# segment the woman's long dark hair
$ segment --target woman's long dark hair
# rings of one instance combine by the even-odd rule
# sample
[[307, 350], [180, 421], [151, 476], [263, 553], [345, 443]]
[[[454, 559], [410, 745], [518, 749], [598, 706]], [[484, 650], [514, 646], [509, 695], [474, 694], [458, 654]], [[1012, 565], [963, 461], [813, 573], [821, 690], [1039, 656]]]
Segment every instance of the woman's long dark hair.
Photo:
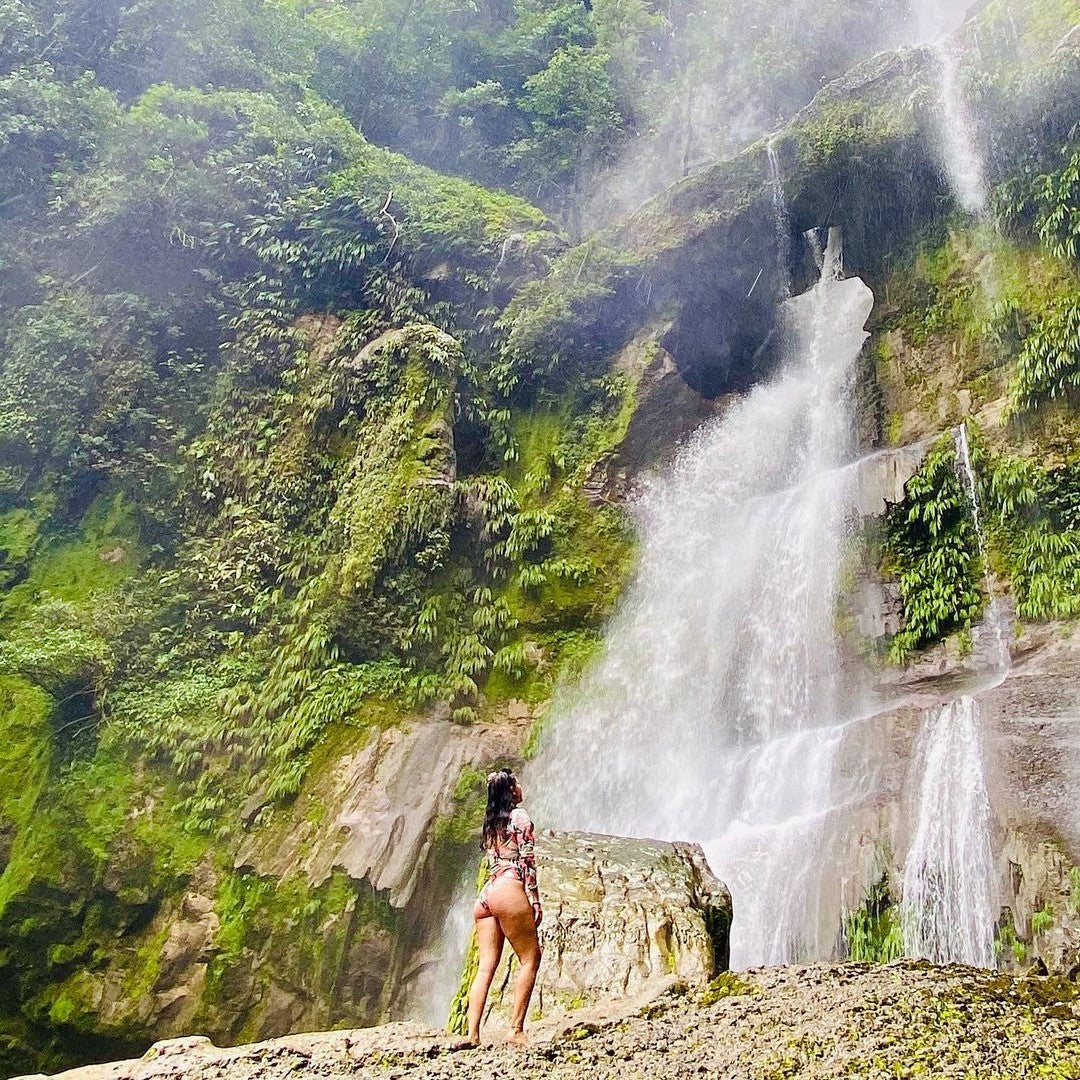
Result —
[[508, 834], [511, 813], [517, 804], [515, 793], [517, 781], [513, 772], [508, 769], [503, 769], [488, 775], [488, 799], [482, 834], [482, 845], [484, 849], [491, 849]]

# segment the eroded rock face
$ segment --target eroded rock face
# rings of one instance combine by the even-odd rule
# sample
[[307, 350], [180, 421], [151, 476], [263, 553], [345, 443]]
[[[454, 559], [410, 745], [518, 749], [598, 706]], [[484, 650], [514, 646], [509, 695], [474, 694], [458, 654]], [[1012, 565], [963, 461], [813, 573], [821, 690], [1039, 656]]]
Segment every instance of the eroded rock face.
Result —
[[[548, 830], [537, 838], [537, 857], [544, 914], [540, 937], [544, 955], [533, 1000], [534, 1009], [545, 1016], [609, 999], [637, 997], [674, 979], [701, 984], [727, 968], [732, 906], [728, 888], [714, 876], [699, 845]], [[509, 947], [492, 989], [490, 1005], [496, 1026], [505, 1019], [512, 999], [516, 963]]]
[[992, 816], [995, 886], [1000, 906], [998, 928], [998, 963], [1004, 968], [1036, 970], [1073, 977], [1080, 971], [1080, 834], [1080, 781], [1075, 764], [1080, 758], [1080, 633], [1068, 624], [1039, 624], [1022, 628], [1010, 641], [1012, 660], [1009, 670], [996, 676], [986, 662], [987, 637], [967, 654], [952, 641], [933, 646], [902, 669], [881, 663], [876, 670], [879, 707], [866, 721], [874, 726], [879, 752], [876, 799], [864, 814], [866, 836], [886, 836], [893, 857], [887, 873], [894, 884], [902, 883], [903, 855], [910, 843], [911, 815], [918, 788], [915, 748], [924, 716], [964, 694], [970, 696], [977, 707], [983, 734], [984, 767]]
[[[316, 886], [326, 881], [337, 866], [355, 880], [368, 880], [376, 890], [387, 891], [391, 905], [404, 908], [410, 902], [430, 848], [434, 822], [453, 811], [453, 789], [464, 767], [517, 759], [532, 722], [529, 713], [505, 724], [463, 727], [444, 720], [420, 721], [374, 733], [363, 745], [342, 754], [331, 766], [324, 779], [302, 792], [295, 811], [270, 828], [256, 832], [241, 849], [236, 862], [262, 875], [279, 877], [298, 872]], [[326, 811], [325, 820], [315, 820], [307, 805], [315, 799]]]

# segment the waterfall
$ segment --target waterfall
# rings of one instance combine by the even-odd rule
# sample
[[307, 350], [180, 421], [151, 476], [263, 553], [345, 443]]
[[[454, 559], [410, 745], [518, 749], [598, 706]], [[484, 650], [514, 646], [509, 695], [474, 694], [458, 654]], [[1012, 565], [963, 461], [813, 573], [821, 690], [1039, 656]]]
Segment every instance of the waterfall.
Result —
[[983, 967], [994, 967], [995, 881], [990, 838], [990, 808], [984, 773], [978, 702], [968, 695], [926, 715], [919, 742], [917, 770], [921, 777], [917, 801], [917, 821], [903, 871], [902, 922], [906, 954], [939, 962], [963, 962]]
[[[965, 696], [923, 716], [915, 763], [919, 791], [914, 805], [915, 824], [903, 871], [901, 913], [906, 953], [939, 962], [962, 962], [992, 968], [996, 889], [991, 841], [991, 814], [985, 779], [980, 710], [974, 697]], [[956, 39], [946, 36], [957, 27], [960, 8], [924, 0], [917, 7], [920, 41], [930, 42], [938, 67], [939, 127], [942, 160], [959, 205], [985, 225], [980, 240], [988, 256], [992, 255], [986, 234], [987, 190], [972, 120], [961, 86], [960, 49]], [[972, 464], [966, 422], [953, 429], [957, 470], [968, 494], [987, 593], [987, 607], [982, 627], [991, 633], [995, 674], [1001, 679], [1011, 664], [1004, 617], [993, 590], [977, 484]], [[990, 299], [996, 292], [993, 258], [988, 257], [980, 274], [982, 288]]]
[[817, 286], [783, 305], [788, 357], [774, 380], [755, 389], [690, 441], [669, 476], [654, 482], [636, 506], [644, 543], [639, 571], [608, 631], [604, 652], [570, 699], [556, 701], [549, 733], [528, 778], [530, 800], [543, 824], [702, 842], [712, 866], [731, 886], [738, 915], [733, 938], [733, 964], [779, 963], [828, 954], [836, 943], [845, 877], [863, 884], [854, 852], [859, 843], [858, 804], [869, 798], [873, 772], [864, 753], [847, 755], [861, 724], [841, 719], [835, 615], [838, 576], [854, 492], [854, 471], [841, 467], [851, 452], [850, 382], [874, 296], [859, 279], [843, 279], [840, 236], [832, 230]]
[[[905, 952], [939, 962], [962, 962], [985, 967], [994, 966], [993, 943], [996, 891], [991, 839], [991, 811], [985, 780], [980, 711], [976, 699], [966, 695], [924, 716], [916, 759], [916, 775], [920, 776], [913, 835], [903, 871], [902, 914]], [[953, 430], [957, 470], [968, 494], [980, 557], [983, 563], [988, 604], [983, 626], [990, 630], [994, 645], [994, 663], [999, 679], [1009, 669], [1010, 657], [1002, 614], [994, 593], [987, 560], [987, 546], [966, 423]]]
[[790, 221], [785, 197], [782, 173], [773, 138], [769, 138], [766, 145], [766, 156], [769, 184], [772, 195], [778, 278], [782, 298], [786, 299], [790, 296], [791, 286], [788, 262], [788, 250], [790, 227]]
[[960, 57], [957, 42], [942, 40], [933, 46], [939, 65], [939, 91], [941, 111], [940, 133], [942, 138], [944, 163], [953, 189], [962, 208], [979, 217], [986, 216], [987, 194], [982, 161], [977, 149], [973, 122], [961, 87]]
[[994, 590], [989, 565], [988, 550], [976, 480], [972, 463], [966, 422], [957, 426], [953, 432], [958, 471], [966, 489], [971, 509], [978, 550], [984, 573], [984, 585], [987, 596], [987, 606], [982, 625], [990, 629], [995, 648], [995, 664], [999, 671], [1005, 671], [1010, 665], [1010, 655], [1006, 637], [1005, 619]]
[[914, 6], [916, 41], [930, 47], [937, 65], [939, 115], [938, 130], [941, 158], [952, 188], [961, 206], [981, 219], [986, 214], [987, 192], [981, 157], [978, 151], [973, 121], [962, 89], [961, 51], [953, 33], [960, 24], [968, 4], [939, 0], [917, 0]]
[[476, 894], [476, 867], [470, 865], [457, 884], [439, 936], [440, 952], [417, 977], [409, 992], [404, 1015], [438, 1029], [446, 1026], [451, 1005], [460, 987], [473, 931], [473, 910]]

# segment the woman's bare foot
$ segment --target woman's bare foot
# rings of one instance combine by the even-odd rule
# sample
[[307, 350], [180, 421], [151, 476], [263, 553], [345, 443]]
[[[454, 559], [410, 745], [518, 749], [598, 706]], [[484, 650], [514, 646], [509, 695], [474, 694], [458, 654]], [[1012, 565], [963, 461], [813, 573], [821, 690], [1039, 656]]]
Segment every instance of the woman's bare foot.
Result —
[[505, 1041], [509, 1045], [520, 1047], [527, 1047], [531, 1045], [527, 1035], [522, 1031], [516, 1031], [508, 1034]]

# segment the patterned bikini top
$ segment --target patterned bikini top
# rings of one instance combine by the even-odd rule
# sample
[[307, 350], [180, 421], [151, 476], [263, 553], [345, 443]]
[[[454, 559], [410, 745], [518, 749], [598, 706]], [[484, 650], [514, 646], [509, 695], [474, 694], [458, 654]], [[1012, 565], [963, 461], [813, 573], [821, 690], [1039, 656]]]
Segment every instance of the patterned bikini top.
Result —
[[527, 811], [520, 806], [512, 810], [506, 834], [496, 845], [488, 850], [488, 881], [492, 880], [509, 872], [515, 872], [524, 885], [531, 903], [539, 903], [536, 867], [534, 851], [535, 830]]

